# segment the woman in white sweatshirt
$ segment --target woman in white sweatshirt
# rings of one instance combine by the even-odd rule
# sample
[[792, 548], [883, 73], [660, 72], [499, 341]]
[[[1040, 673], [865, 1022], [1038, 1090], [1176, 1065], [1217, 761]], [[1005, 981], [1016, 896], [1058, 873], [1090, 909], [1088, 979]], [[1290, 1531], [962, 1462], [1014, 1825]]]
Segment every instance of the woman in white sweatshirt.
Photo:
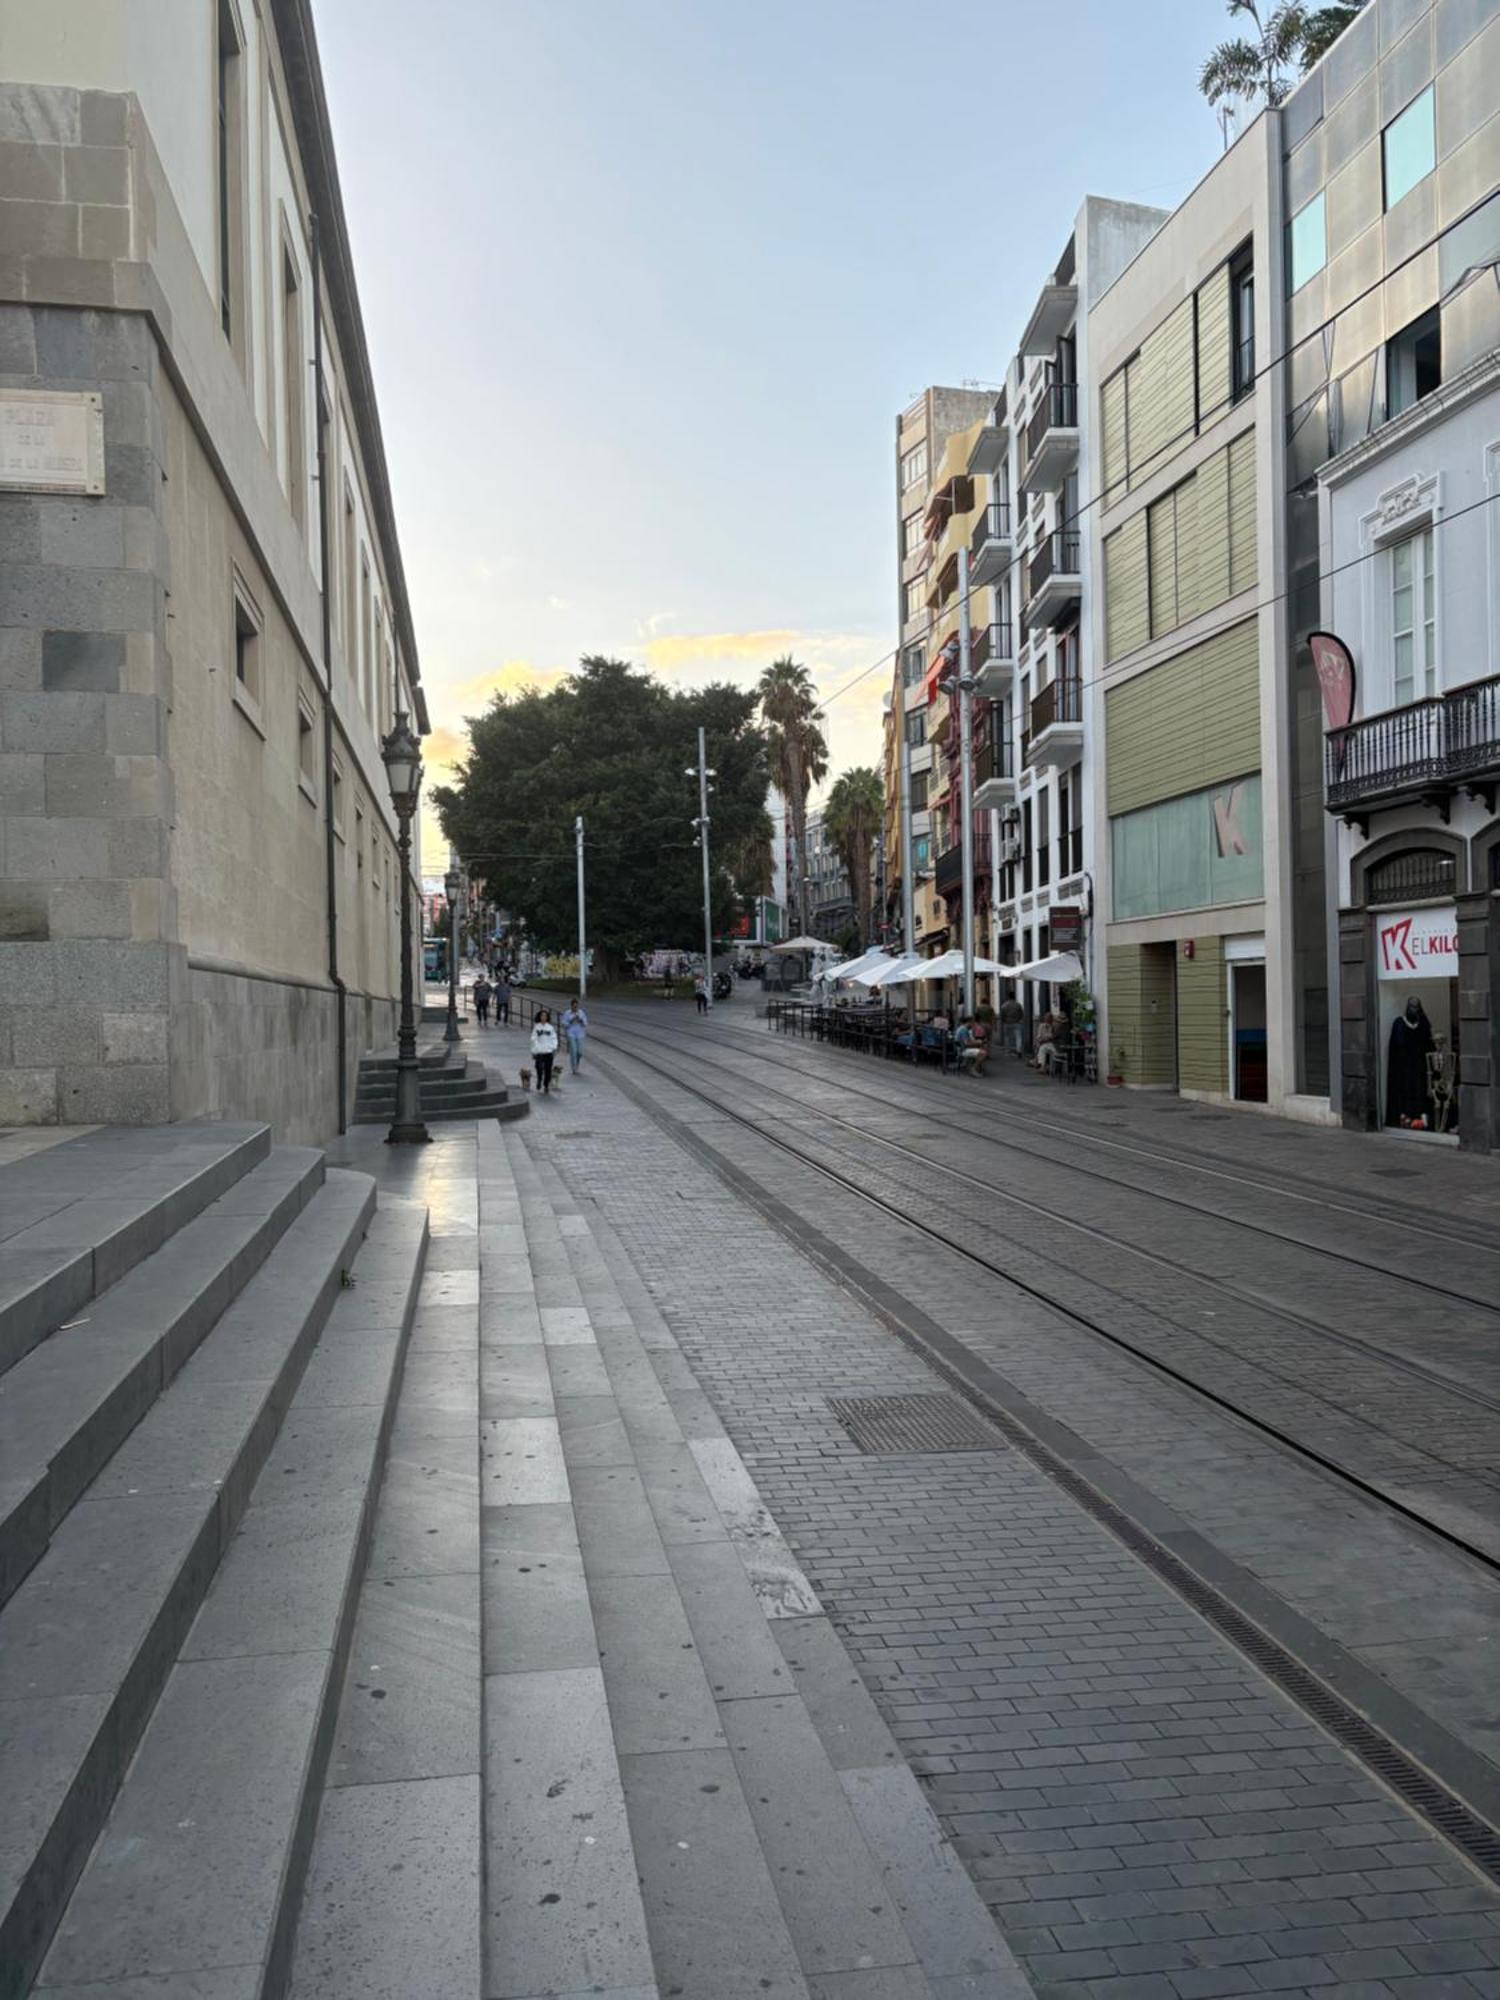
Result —
[[537, 1014], [530, 1037], [530, 1050], [534, 1060], [538, 1090], [544, 1095], [550, 1091], [553, 1066], [559, 1043], [557, 1030], [552, 1021], [550, 1010], [543, 1008]]

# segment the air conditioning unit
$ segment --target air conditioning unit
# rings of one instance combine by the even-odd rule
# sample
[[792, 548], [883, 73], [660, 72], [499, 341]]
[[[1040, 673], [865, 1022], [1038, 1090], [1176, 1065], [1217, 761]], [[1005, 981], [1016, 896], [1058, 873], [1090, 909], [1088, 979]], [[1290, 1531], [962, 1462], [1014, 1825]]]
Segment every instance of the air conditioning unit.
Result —
[[1008, 833], [1015, 833], [1021, 825], [1021, 815], [1019, 809], [1011, 808], [1002, 813], [1000, 823], [1002, 828]]
[[999, 859], [1002, 864], [1016, 864], [1022, 859], [1022, 841], [1018, 838], [1008, 838], [1001, 841], [999, 847]]

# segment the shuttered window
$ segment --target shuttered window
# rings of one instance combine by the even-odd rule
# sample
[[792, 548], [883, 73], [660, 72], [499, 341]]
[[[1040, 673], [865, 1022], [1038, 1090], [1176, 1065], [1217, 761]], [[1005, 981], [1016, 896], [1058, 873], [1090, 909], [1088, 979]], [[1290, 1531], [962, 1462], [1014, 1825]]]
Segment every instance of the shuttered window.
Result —
[[1153, 331], [1127, 369], [1127, 444], [1129, 473], [1133, 481], [1149, 474], [1192, 437], [1196, 422], [1194, 385], [1193, 300], [1189, 297]]
[[1208, 422], [1227, 405], [1231, 397], [1231, 328], [1229, 268], [1227, 264], [1220, 267], [1198, 290], [1198, 417], [1200, 424]]
[[1106, 653], [1111, 661], [1144, 645], [1150, 635], [1147, 593], [1146, 527], [1145, 514], [1139, 514], [1104, 542], [1105, 573]]
[[1254, 586], [1257, 579], [1255, 479], [1255, 437], [1252, 429], [1237, 437], [1227, 450], [1229, 507], [1230, 595]]
[[1128, 465], [1126, 451], [1126, 392], [1127, 370], [1121, 369], [1104, 384], [1101, 399], [1101, 430], [1105, 505], [1111, 504], [1123, 495], [1128, 485]]
[[1109, 813], [1114, 816], [1260, 769], [1258, 625], [1253, 617], [1190, 648], [1106, 694], [1107, 755], [1105, 763]]

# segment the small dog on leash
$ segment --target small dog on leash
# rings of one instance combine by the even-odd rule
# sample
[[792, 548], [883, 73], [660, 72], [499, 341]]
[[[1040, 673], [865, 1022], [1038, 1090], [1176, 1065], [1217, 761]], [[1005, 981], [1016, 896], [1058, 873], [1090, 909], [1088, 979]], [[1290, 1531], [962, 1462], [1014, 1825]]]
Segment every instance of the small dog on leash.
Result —
[[519, 1071], [520, 1079], [520, 1083], [523, 1091], [529, 1091], [531, 1083], [531, 1070], [524, 1068]]

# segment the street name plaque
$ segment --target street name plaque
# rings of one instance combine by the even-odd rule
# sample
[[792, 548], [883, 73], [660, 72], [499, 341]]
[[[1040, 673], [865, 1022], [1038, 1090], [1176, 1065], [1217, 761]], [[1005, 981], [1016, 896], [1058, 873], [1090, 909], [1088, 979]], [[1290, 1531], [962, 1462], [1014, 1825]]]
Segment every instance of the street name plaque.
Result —
[[97, 392], [0, 389], [0, 490], [102, 495], [105, 491], [102, 397]]

